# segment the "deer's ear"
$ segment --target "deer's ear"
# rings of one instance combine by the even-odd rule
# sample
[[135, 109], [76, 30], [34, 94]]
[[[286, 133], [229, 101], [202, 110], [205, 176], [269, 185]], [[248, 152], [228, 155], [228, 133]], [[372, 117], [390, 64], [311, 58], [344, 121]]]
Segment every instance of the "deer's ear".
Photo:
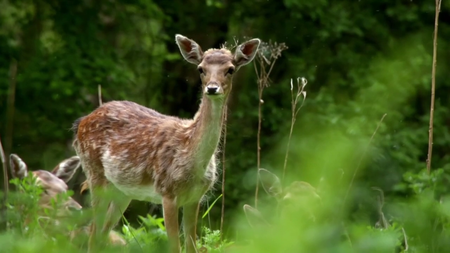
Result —
[[252, 39], [239, 45], [236, 49], [235, 53], [234, 60], [236, 67], [239, 67], [247, 64], [251, 62], [254, 58], [256, 54], [260, 44], [260, 40], [258, 39]]
[[249, 224], [252, 228], [261, 228], [261, 226], [269, 226], [269, 224], [263, 216], [260, 211], [255, 208], [254, 208], [247, 204], [246, 203], [243, 207], [246, 218]]
[[11, 173], [14, 178], [18, 178], [20, 179], [25, 178], [28, 174], [28, 170], [27, 166], [19, 156], [15, 154], [11, 154], [10, 157], [10, 163]]
[[269, 195], [278, 199], [281, 198], [282, 190], [281, 182], [279, 178], [276, 175], [269, 171], [265, 169], [260, 168], [258, 172], [261, 183], [264, 189]]
[[58, 164], [53, 170], [52, 173], [53, 174], [62, 180], [67, 183], [73, 176], [81, 164], [80, 159], [77, 155], [67, 159]]
[[194, 41], [182, 35], [178, 34], [175, 37], [176, 41], [181, 53], [185, 60], [191, 63], [198, 65], [201, 61], [203, 56], [203, 52], [200, 46]]

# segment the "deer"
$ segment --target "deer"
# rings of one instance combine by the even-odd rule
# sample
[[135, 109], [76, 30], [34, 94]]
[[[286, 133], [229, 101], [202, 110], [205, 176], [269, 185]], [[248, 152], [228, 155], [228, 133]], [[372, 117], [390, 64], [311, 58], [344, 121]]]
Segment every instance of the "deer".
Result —
[[[257, 38], [251, 39], [237, 46], [233, 53], [225, 47], [203, 51], [197, 42], [177, 33], [175, 40], [183, 58], [189, 63], [196, 65], [200, 75], [201, 85], [201, 101], [198, 110], [192, 119], [183, 119], [175, 116], [165, 115], [151, 109], [130, 101], [113, 101], [103, 104], [87, 115], [76, 120], [73, 125], [75, 135], [73, 146], [81, 161], [91, 195], [91, 204], [94, 211], [94, 216], [89, 242], [89, 251], [93, 251], [100, 243], [105, 236], [114, 226], [132, 199], [162, 204], [163, 214], [168, 240], [169, 252], [176, 253], [180, 252], [178, 210], [182, 208], [182, 214], [185, 248], [187, 253], [195, 253], [196, 230], [199, 206], [205, 195], [213, 186], [217, 177], [217, 165], [216, 157], [223, 127], [223, 117], [228, 97], [232, 88], [232, 78], [239, 68], [251, 62], [256, 54], [261, 41]], [[115, 198], [100, 197], [104, 191], [112, 191]], [[107, 210], [102, 218], [97, 216], [103, 210]]]
[[[17, 178], [22, 180], [27, 177], [31, 173], [34, 178], [37, 185], [43, 188], [43, 192], [38, 201], [39, 209], [41, 214], [45, 215], [45, 209], [51, 209], [54, 207], [51, 200], [55, 200], [59, 194], [67, 193], [68, 188], [67, 183], [72, 179], [80, 166], [80, 160], [78, 156], [73, 156], [58, 163], [52, 171], [42, 170], [29, 171], [27, 164], [16, 154], [11, 154], [9, 159], [12, 178]], [[76, 212], [82, 210], [82, 206], [77, 201], [70, 197], [69, 197], [58, 207], [55, 217], [50, 217], [55, 219], [54, 224], [59, 226], [59, 219], [70, 217], [72, 216], [74, 211]], [[125, 245], [126, 241], [117, 233], [112, 230], [108, 237], [109, 242], [113, 245]], [[89, 226], [84, 226], [78, 230], [70, 232], [68, 235], [72, 240], [81, 232], [85, 234], [89, 234]]]
[[[16, 154], [10, 154], [10, 164], [11, 174], [13, 178], [25, 179], [30, 173], [36, 180], [37, 185], [43, 188], [43, 192], [39, 199], [38, 204], [42, 210], [52, 208], [52, 200], [57, 198], [58, 195], [67, 192], [68, 188], [66, 183], [71, 179], [78, 169], [80, 165], [79, 157], [75, 156], [71, 157], [60, 162], [52, 171], [42, 170], [29, 171], [26, 163]], [[68, 197], [58, 210], [57, 215], [60, 217], [70, 216], [71, 211], [78, 211], [82, 209], [81, 205], [71, 197]]]
[[[303, 216], [308, 217], [308, 219], [314, 222], [315, 218], [313, 210], [317, 205], [321, 206], [321, 198], [318, 194], [316, 188], [307, 182], [303, 181], [294, 181], [286, 187], [282, 187], [281, 180], [273, 173], [266, 169], [260, 168], [258, 171], [259, 177], [258, 177], [265, 191], [269, 196], [274, 198], [277, 202], [275, 220], [281, 216], [290, 215], [294, 212], [296, 216]], [[270, 229], [272, 225], [257, 208], [255, 208], [250, 205], [244, 204], [243, 209], [247, 220], [250, 226], [255, 229]]]

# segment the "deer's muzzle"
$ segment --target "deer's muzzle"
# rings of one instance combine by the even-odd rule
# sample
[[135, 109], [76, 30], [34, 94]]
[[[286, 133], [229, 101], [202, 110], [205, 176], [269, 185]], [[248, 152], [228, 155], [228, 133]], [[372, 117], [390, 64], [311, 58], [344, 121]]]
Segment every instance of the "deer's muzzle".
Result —
[[209, 95], [217, 95], [222, 93], [221, 90], [220, 86], [216, 83], [212, 83], [208, 84], [205, 88], [205, 93]]

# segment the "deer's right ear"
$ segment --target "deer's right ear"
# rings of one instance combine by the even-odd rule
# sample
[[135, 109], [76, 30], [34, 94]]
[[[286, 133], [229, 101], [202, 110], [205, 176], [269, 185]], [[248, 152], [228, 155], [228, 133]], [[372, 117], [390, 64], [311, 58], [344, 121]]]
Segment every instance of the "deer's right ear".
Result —
[[201, 61], [203, 56], [203, 52], [200, 46], [194, 41], [182, 35], [178, 34], [175, 37], [176, 41], [181, 53], [185, 60], [191, 63], [198, 65]]
[[74, 156], [72, 157], [67, 159], [63, 161], [59, 164], [53, 169], [52, 174], [53, 174], [62, 180], [67, 183], [73, 176], [77, 170], [80, 166], [81, 162], [79, 157], [78, 156]]
[[20, 179], [25, 178], [28, 174], [28, 170], [27, 166], [19, 156], [15, 154], [11, 154], [10, 157], [10, 163], [11, 173], [14, 178], [18, 178]]

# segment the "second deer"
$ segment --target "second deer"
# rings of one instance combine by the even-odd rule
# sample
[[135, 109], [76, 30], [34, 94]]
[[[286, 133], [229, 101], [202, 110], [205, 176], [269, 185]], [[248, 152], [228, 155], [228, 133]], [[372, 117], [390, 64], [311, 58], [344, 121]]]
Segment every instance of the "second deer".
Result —
[[[321, 197], [317, 194], [317, 190], [307, 182], [301, 181], [295, 181], [285, 188], [282, 187], [281, 180], [273, 173], [265, 169], [260, 168], [258, 171], [261, 184], [268, 195], [274, 198], [277, 202], [275, 215], [268, 216], [272, 218], [278, 218], [282, 216], [288, 216], [293, 214], [297, 217], [305, 217], [312, 221], [316, 220], [313, 210], [315, 210], [317, 206], [321, 204]], [[266, 229], [271, 226], [271, 222], [267, 220], [259, 210], [247, 204], [246, 203], [243, 207], [247, 220], [251, 227], [259, 229]]]
[[[78, 156], [71, 157], [62, 161], [51, 171], [43, 170], [29, 171], [27, 164], [16, 154], [11, 154], [9, 159], [10, 163], [11, 173], [13, 177], [22, 180], [27, 177], [31, 173], [36, 181], [36, 187], [42, 187], [43, 191], [39, 198], [38, 205], [40, 218], [45, 217], [52, 220], [52, 223], [56, 226], [58, 226], [61, 220], [69, 218], [73, 216], [72, 211], [77, 211], [82, 209], [82, 206], [76, 201], [73, 198], [69, 197], [59, 206], [55, 206], [55, 200], [57, 200], [59, 195], [66, 193], [68, 189], [67, 182], [69, 182], [80, 166], [80, 160]], [[112, 245], [125, 245], [126, 241], [115, 231], [111, 231], [108, 235], [108, 242]], [[66, 231], [71, 238], [73, 240], [81, 234], [89, 234], [89, 226], [84, 226], [74, 231]], [[55, 217], [46, 217], [48, 212], [46, 210], [52, 209], [57, 207]], [[24, 225], [27, 225], [28, 219], [25, 215]], [[16, 211], [21, 209], [16, 207]]]
[[[208, 50], [204, 52], [196, 42], [182, 35], [175, 35], [176, 42], [185, 60], [197, 66], [202, 84], [202, 97], [199, 109], [193, 119], [182, 119], [161, 114], [153, 110], [128, 101], [115, 101], [104, 104], [88, 115], [77, 120], [73, 126], [76, 136], [74, 147], [81, 160], [83, 168], [87, 178], [88, 186], [91, 190], [92, 206], [97, 215], [94, 219], [90, 237], [90, 251], [112, 229], [132, 199], [162, 203], [166, 228], [169, 240], [170, 252], [180, 252], [178, 216], [178, 208], [183, 206], [183, 221], [186, 253], [195, 253], [196, 228], [199, 204], [203, 196], [213, 185], [216, 179], [216, 152], [221, 136], [225, 104], [231, 91], [233, 74], [242, 66], [252, 61], [260, 44], [260, 39], [252, 39], [237, 46], [234, 54], [226, 48]], [[104, 190], [114, 191], [114, 198], [99, 197]]]

